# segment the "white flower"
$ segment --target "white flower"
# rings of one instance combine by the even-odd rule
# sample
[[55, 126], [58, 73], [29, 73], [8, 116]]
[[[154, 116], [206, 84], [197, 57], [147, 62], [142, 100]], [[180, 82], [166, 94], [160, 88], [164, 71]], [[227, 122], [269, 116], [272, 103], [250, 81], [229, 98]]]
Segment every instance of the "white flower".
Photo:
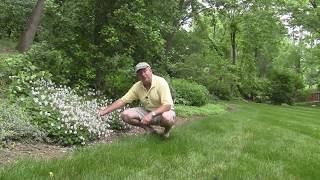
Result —
[[38, 103], [39, 102], [38, 98], [35, 98], [33, 99], [35, 103]]
[[[107, 136], [110, 132], [109, 128], [110, 126], [109, 121], [101, 121], [101, 117], [98, 117], [96, 113], [100, 107], [105, 106], [112, 103], [112, 100], [104, 98], [100, 99], [93, 99], [89, 101], [84, 97], [77, 95], [76, 92], [69, 87], [58, 85], [60, 86], [55, 85], [52, 81], [45, 81], [43, 78], [39, 81], [35, 82], [35, 87], [32, 87], [32, 95], [34, 96], [33, 101], [40, 106], [44, 105], [45, 107], [53, 109], [48, 112], [39, 111], [41, 115], [51, 116], [52, 111], [58, 112], [59, 116], [57, 120], [63, 123], [56, 129], [65, 129], [65, 134], [78, 134], [78, 128], [82, 131], [84, 126], [92, 136], [101, 137], [101, 135]], [[110, 120], [113, 118], [118, 118], [122, 110], [118, 110], [110, 114], [106, 119]], [[87, 96], [101, 94], [93, 90], [87, 90]], [[81, 135], [80, 139], [84, 139]], [[128, 107], [127, 105], [124, 109]], [[40, 107], [40, 109], [44, 107]]]

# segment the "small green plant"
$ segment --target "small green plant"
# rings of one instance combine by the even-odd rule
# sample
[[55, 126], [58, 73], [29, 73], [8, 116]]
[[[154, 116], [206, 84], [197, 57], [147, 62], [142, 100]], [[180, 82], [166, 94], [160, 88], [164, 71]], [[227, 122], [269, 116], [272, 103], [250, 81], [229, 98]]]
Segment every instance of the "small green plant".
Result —
[[0, 125], [1, 123], [0, 130], [0, 145], [4, 145], [7, 141], [13, 140], [30, 139], [37, 140], [41, 140], [46, 136], [43, 132], [39, 130], [38, 126], [34, 125], [33, 126], [30, 122], [31, 117], [18, 105], [16, 104], [10, 104], [7, 100], [3, 99], [1, 99], [0, 104]]
[[205, 86], [198, 84], [194, 82], [190, 82], [186, 80], [182, 79], [173, 79], [171, 82], [173, 89], [173, 94], [175, 101], [175, 103], [179, 104], [195, 106], [201, 106], [209, 102], [210, 96], [208, 91]]

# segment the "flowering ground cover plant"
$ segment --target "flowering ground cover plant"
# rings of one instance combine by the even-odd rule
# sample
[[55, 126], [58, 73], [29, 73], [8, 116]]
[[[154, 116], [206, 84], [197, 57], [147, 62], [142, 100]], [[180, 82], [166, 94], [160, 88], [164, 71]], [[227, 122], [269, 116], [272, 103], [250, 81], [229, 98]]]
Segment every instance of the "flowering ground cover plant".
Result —
[[115, 127], [118, 129], [126, 128], [126, 126], [120, 119], [120, 113], [123, 109], [113, 112], [109, 116], [102, 118], [98, 116], [97, 111], [101, 107], [112, 103], [112, 100], [104, 98], [93, 98], [97, 97], [98, 93], [90, 89], [85, 96], [78, 95], [77, 92], [69, 87], [57, 85], [51, 81], [41, 78], [33, 82], [29, 82], [31, 86], [31, 95], [34, 106], [32, 110], [33, 114], [33, 122], [43, 128], [48, 132], [48, 136], [56, 142], [67, 145], [74, 144], [80, 144], [84, 145], [87, 141], [109, 136]]
[[39, 138], [47, 141], [66, 145], [77, 144], [84, 144], [88, 141], [108, 136], [115, 129], [122, 129], [130, 127], [122, 122], [119, 117], [121, 110], [115, 111], [108, 116], [103, 118], [97, 116], [97, 112], [100, 107], [110, 104], [112, 101], [111, 99], [101, 98], [103, 96], [93, 90], [89, 90], [85, 93], [79, 93], [79, 91], [68, 87], [56, 84], [51, 81], [53, 75], [46, 71], [41, 71], [38, 67], [34, 66], [31, 62], [24, 60], [22, 56], [18, 55], [13, 57], [4, 58], [1, 68], [1, 77], [8, 77], [3, 81], [7, 84], [7, 88], [3, 90], [9, 102], [18, 104], [27, 113], [26, 116], [31, 116], [28, 120], [47, 135]]

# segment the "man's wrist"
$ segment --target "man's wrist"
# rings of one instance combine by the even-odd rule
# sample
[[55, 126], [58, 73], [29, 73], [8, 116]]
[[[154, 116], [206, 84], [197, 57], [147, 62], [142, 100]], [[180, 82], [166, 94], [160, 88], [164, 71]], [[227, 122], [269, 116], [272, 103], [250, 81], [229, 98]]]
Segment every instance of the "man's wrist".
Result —
[[101, 112], [101, 116], [105, 116], [104, 115], [108, 114], [107, 108], [103, 109]]

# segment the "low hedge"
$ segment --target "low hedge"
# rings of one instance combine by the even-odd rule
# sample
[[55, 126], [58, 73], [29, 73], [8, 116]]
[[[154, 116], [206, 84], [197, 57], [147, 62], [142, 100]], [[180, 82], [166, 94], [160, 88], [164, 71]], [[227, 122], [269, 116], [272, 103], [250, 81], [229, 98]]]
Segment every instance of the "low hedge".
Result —
[[183, 79], [173, 79], [171, 80], [172, 92], [175, 103], [178, 104], [196, 106], [200, 106], [204, 105], [209, 102], [210, 97], [209, 92], [206, 87], [195, 82], [191, 82]]

